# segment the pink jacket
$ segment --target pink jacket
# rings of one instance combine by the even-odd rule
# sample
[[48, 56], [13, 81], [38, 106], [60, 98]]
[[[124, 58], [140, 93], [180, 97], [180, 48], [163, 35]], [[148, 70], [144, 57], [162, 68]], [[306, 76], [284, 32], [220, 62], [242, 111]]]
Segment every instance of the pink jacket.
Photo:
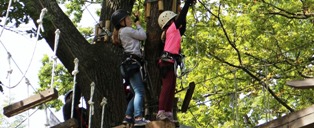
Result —
[[169, 27], [166, 32], [166, 39], [164, 49], [164, 51], [168, 52], [172, 54], [179, 54], [181, 43], [180, 45], [181, 41], [181, 37], [179, 29], [177, 29], [175, 23], [173, 22]]

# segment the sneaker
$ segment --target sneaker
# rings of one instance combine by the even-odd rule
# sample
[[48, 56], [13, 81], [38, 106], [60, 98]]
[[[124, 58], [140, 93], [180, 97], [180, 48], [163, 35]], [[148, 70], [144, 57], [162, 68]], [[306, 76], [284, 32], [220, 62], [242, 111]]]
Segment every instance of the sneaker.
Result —
[[175, 123], [179, 122], [177, 121], [179, 120], [174, 120], [173, 115], [172, 113], [165, 113], [167, 119], [172, 122]]
[[147, 120], [146, 120], [143, 118], [139, 120], [135, 120], [134, 125], [135, 126], [144, 126], [151, 121]]
[[127, 118], [125, 117], [122, 123], [125, 124], [133, 124], [134, 123], [134, 119], [132, 118]]
[[156, 117], [157, 120], [164, 120], [168, 119], [167, 116], [165, 112], [159, 112]]
[[178, 123], [178, 120], [176, 120], [172, 117], [167, 117], [167, 119], [173, 123]]

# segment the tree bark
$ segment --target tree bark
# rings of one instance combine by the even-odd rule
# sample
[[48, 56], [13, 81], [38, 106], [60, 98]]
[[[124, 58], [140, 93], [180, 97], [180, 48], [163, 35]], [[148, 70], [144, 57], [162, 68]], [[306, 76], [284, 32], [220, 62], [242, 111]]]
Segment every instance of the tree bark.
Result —
[[[37, 25], [36, 21], [39, 17], [42, 8], [47, 8], [48, 12], [45, 17], [43, 23], [45, 31], [41, 34], [52, 49], [54, 49], [54, 40], [56, 28], [61, 31], [57, 55], [59, 59], [68, 70], [71, 73], [75, 67], [73, 62], [75, 58], [79, 58], [79, 72], [77, 78], [77, 86], [82, 90], [82, 94], [87, 102], [90, 98], [90, 84], [94, 81], [96, 85], [93, 100], [94, 101], [95, 113], [92, 117], [92, 127], [100, 127], [101, 117], [101, 108], [100, 103], [103, 97], [109, 99], [105, 109], [104, 127], [111, 127], [120, 124], [123, 118], [126, 107], [126, 103], [122, 86], [122, 78], [119, 71], [119, 66], [122, 60], [122, 49], [115, 46], [110, 43], [99, 42], [93, 45], [87, 42], [86, 40], [60, 8], [55, 0], [21, 0], [25, 5], [27, 12], [33, 20], [36, 25]], [[161, 43], [160, 36], [162, 31], [158, 25], [158, 17], [161, 12], [158, 11], [158, 2], [152, 2], [151, 17], [147, 19], [147, 32], [148, 38], [145, 44], [145, 58], [148, 64], [149, 76], [152, 84], [147, 92], [147, 102], [146, 100], [148, 110], [147, 117], [152, 120], [155, 117], [153, 113], [157, 111], [158, 107], [158, 98], [161, 86], [161, 82], [157, 62], [163, 48]], [[100, 21], [110, 20], [111, 14], [117, 9], [121, 8], [131, 12], [135, 0], [103, 0]], [[170, 10], [172, 1], [164, 1], [164, 5], [165, 10]], [[109, 30], [112, 31], [112, 24]]]

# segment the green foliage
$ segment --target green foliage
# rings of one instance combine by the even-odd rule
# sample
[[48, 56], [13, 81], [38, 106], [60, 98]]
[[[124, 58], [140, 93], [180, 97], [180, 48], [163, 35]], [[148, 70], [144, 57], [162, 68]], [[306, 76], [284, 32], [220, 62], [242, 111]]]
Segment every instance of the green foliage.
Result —
[[[298, 110], [310, 106], [313, 102], [313, 95], [312, 90], [297, 90], [290, 87], [286, 86], [286, 82], [290, 80], [299, 79], [307, 76], [311, 77], [313, 73], [312, 59], [313, 53], [313, 43], [314, 37], [312, 32], [313, 28], [313, 17], [307, 14], [313, 13], [313, 10], [309, 9], [304, 13], [304, 6], [312, 6], [314, 1], [308, 1], [304, 3], [300, 1], [252, 1], [223, 1], [199, 3], [195, 5], [195, 13], [190, 9], [188, 16], [188, 27], [182, 45], [182, 49], [187, 57], [185, 62], [188, 69], [193, 69], [184, 80], [185, 85], [193, 81], [197, 84], [190, 106], [189, 113], [179, 113], [179, 120], [184, 124], [195, 127], [253, 127], [265, 121], [280, 117], [291, 112], [275, 99], [262, 85], [266, 85], [272, 90], [276, 96], [293, 109]], [[180, 93], [176, 95], [182, 103], [185, 94], [184, 93]]]
[[[78, 23], [80, 23], [83, 15], [84, 10], [85, 11], [90, 11], [86, 9], [91, 5], [94, 4], [99, 4], [103, 1], [97, 0], [93, 1], [75, 0], [59, 0], [60, 5], [67, 7], [65, 13], [70, 17], [73, 24], [77, 26]], [[92, 27], [84, 27], [78, 26], [78, 29], [82, 34], [88, 42], [92, 42], [94, 34], [94, 28]], [[99, 17], [100, 13], [100, 10], [96, 10], [96, 12], [90, 12], [91, 13], [96, 13]]]
[[81, 27], [77, 29], [79, 29], [79, 30], [85, 38], [86, 40], [87, 38], [88, 42], [92, 42], [93, 37], [92, 39], [94, 31], [92, 30], [95, 28], [89, 27]]
[[[195, 6], [195, 11], [190, 10], [187, 19], [187, 30], [183, 38], [182, 47], [184, 54], [187, 56], [185, 60], [186, 68], [191, 72], [182, 79], [178, 81], [177, 89], [179, 90], [187, 87], [188, 83], [195, 82], [196, 86], [190, 106], [187, 113], [179, 113], [179, 121], [189, 126], [200, 128], [207, 127], [205, 128], [253, 127], [263, 122], [278, 118], [291, 112], [284, 104], [295, 110], [299, 110], [307, 107], [314, 103], [313, 94], [313, 90], [296, 90], [285, 85], [287, 81], [309, 77], [313, 77], [313, 42], [314, 38], [313, 27], [314, 0], [300, 1], [295, 0], [291, 1], [284, 1], [266, 0], [262, 1], [254, 0], [221, 1], [201, 0]], [[71, 75], [67, 72], [65, 68], [59, 64], [56, 69], [56, 73], [54, 87], [56, 87], [61, 95], [71, 89], [73, 84]], [[67, 13], [75, 25], [80, 21], [85, 7], [86, 1], [74, 0], [58, 0], [67, 7]], [[49, 86], [51, 78], [52, 63], [46, 55], [42, 60], [43, 66], [39, 74], [41, 90], [46, 90]], [[23, 10], [16, 10], [21, 12], [14, 15], [15, 21], [27, 22], [27, 15], [23, 16]], [[143, 0], [138, 0], [132, 11], [138, 10], [143, 13]], [[59, 100], [55, 100], [49, 103], [49, 107], [53, 107], [60, 109], [62, 102]], [[86, 38], [92, 33], [92, 28], [79, 28]], [[184, 91], [176, 94], [179, 99], [179, 109], [182, 104], [185, 95]], [[3, 9], [7, 6], [7, 2], [2, 0], [0, 12], [5, 12]], [[271, 95], [267, 89], [271, 90], [276, 95]], [[17, 6], [22, 9], [22, 4]], [[279, 99], [284, 103], [279, 103]], [[141, 20], [146, 19], [142, 16]], [[1, 17], [5, 14], [1, 13]]]
[[[64, 94], [73, 88], [73, 79], [70, 73], [68, 73], [67, 69], [61, 64], [57, 64], [55, 71], [54, 83], [52, 86], [57, 89], [59, 96]], [[39, 79], [39, 83], [40, 87], [38, 90], [38, 91], [42, 91], [47, 89], [51, 87], [51, 82], [52, 66], [53, 62], [51, 61], [47, 55], [45, 55], [42, 60], [42, 65], [41, 70], [40, 70], [38, 75]], [[61, 100], [57, 99], [59, 100], [54, 100], [47, 103], [47, 106], [55, 108], [57, 111], [60, 110], [63, 104]]]
[[[9, 11], [10, 15], [7, 20], [7, 23], [12, 23], [17, 27], [22, 23], [28, 24], [30, 18], [28, 14], [26, 13], [27, 11], [25, 7], [24, 9], [24, 5], [20, 2], [14, 2], [12, 1]], [[5, 17], [7, 13], [7, 9], [9, 4], [9, 1], [5, 0], [0, 0], [0, 17]], [[5, 18], [1, 19], [4, 20], [4, 19]]]

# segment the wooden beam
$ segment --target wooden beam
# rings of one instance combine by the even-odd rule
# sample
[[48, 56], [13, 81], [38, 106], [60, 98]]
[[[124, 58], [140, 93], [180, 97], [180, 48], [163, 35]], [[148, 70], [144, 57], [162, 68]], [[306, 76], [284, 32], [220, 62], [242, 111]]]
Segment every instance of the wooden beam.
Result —
[[127, 125], [123, 124], [118, 126], [112, 127], [115, 128], [133, 128], [131, 127], [138, 128], [175, 128], [175, 123], [172, 122], [168, 120], [164, 120], [166, 121], [152, 121], [147, 124], [144, 126], [137, 126]]
[[78, 128], [78, 123], [76, 119], [72, 118], [68, 120], [67, 120], [64, 122], [54, 126], [50, 127], [51, 128]]
[[189, 85], [189, 87], [187, 91], [182, 105], [181, 110], [182, 112], [186, 112], [188, 109], [188, 107], [190, 103], [192, 96], [194, 92], [195, 87], [195, 83], [193, 82], [192, 81]]
[[36, 106], [51, 100], [58, 98], [58, 93], [56, 89], [50, 88], [52, 89], [45, 90], [47, 91], [39, 92], [39, 93], [29, 97], [25, 99], [12, 104], [7, 106], [3, 108], [4, 114], [5, 115], [8, 117], [11, 117], [18, 114], [30, 109], [36, 107]]
[[286, 84], [292, 87], [300, 89], [305, 89], [314, 88], [314, 79], [305, 79], [303, 80], [298, 80], [288, 81]]
[[271, 121], [267, 123], [263, 124], [259, 126], [256, 126], [256, 128], [313, 128], [314, 126], [314, 105], [313, 105], [309, 107], [298, 111], [294, 112], [282, 117]]

